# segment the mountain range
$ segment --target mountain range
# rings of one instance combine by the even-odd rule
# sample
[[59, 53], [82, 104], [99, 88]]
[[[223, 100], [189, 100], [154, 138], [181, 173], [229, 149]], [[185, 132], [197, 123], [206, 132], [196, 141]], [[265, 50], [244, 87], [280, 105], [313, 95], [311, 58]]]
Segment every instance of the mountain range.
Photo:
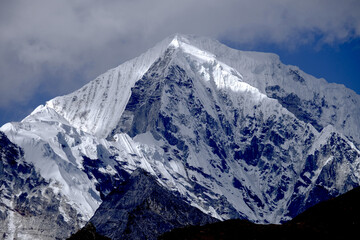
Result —
[[[152, 176], [153, 181], [144, 181], [145, 189], [158, 189], [160, 195], [174, 194], [178, 201], [155, 202], [157, 206], [187, 205], [187, 209], [204, 219], [195, 223], [204, 224], [213, 220], [242, 219], [257, 223], [280, 223], [288, 221], [319, 202], [338, 196], [360, 185], [360, 130], [358, 122], [360, 118], [360, 96], [341, 85], [333, 84], [306, 74], [297, 67], [283, 64], [276, 54], [238, 51], [209, 38], [177, 34], [165, 39], [140, 56], [104, 73], [75, 92], [55, 98], [38, 107], [28, 116], [20, 122], [11, 122], [2, 126], [1, 156], [6, 174], [1, 181], [5, 181], [8, 187], [2, 187], [0, 216], [3, 239], [24, 239], [34, 235], [39, 239], [53, 239], [71, 235], [104, 208], [110, 209], [100, 204], [112, 196], [118, 196], [126, 183], [133, 179], [133, 174], [143, 170]], [[128, 219], [134, 212], [130, 207], [121, 218]], [[29, 219], [39, 222], [38, 228], [28, 227]], [[119, 216], [109, 215], [108, 220], [116, 225]], [[21, 187], [26, 179], [34, 179], [34, 183], [26, 187]], [[51, 231], [40, 221], [52, 223]], [[37, 210], [48, 214], [38, 214], [31, 209], [40, 205]], [[132, 202], [140, 199], [138, 194], [133, 194]], [[168, 230], [179, 225], [169, 224]], [[142, 219], [145, 225], [150, 224], [148, 220]], [[136, 229], [133, 225], [123, 229]], [[18, 206], [30, 209], [21, 211]], [[95, 223], [96, 230], [102, 224]], [[184, 220], [184, 224], [195, 224]], [[149, 216], [155, 218], [154, 211]], [[168, 223], [174, 220], [164, 219]]]

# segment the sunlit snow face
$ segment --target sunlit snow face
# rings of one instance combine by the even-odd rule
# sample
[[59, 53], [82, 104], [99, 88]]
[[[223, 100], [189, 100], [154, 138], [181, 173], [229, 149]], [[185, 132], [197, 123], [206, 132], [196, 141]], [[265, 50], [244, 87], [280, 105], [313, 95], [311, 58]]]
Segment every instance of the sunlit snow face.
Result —
[[247, 92], [252, 95], [253, 100], [260, 101], [266, 96], [257, 89], [244, 82], [243, 81], [243, 77], [238, 71], [223, 63], [216, 59], [216, 55], [200, 49], [180, 40], [179, 42], [178, 38], [175, 38], [170, 45], [181, 49], [184, 54], [188, 65], [201, 76], [202, 76], [204, 81], [213, 81], [219, 89], [228, 89], [236, 94], [242, 92], [242, 93]]
[[[85, 217], [90, 217], [100, 203], [100, 194], [97, 187], [100, 180], [85, 171], [84, 156], [91, 163], [96, 163], [96, 173], [111, 177], [116, 176], [118, 167], [127, 172], [132, 172], [139, 166], [157, 177], [163, 186], [181, 193], [196, 207], [218, 218], [228, 218], [231, 211], [253, 220], [278, 222], [285, 214], [297, 180], [303, 184], [304, 179], [298, 179], [308, 155], [315, 155], [315, 151], [328, 144], [328, 140], [337, 129], [324, 128], [320, 133], [312, 125], [296, 117], [302, 109], [294, 113], [280, 104], [280, 98], [294, 93], [307, 111], [312, 111], [314, 93], [329, 95], [333, 98], [324, 98], [329, 106], [335, 105], [347, 113], [345, 117], [358, 119], [356, 110], [358, 106], [351, 103], [351, 96], [342, 88], [338, 88], [335, 99], [327, 83], [298, 72], [305, 80], [296, 82], [288, 75], [290, 67], [283, 65], [274, 54], [242, 52], [227, 48], [215, 41], [202, 45], [201, 41], [192, 42], [184, 37], [177, 37], [163, 42], [139, 57], [107, 72], [77, 91], [68, 95], [55, 98], [37, 109], [21, 123], [10, 123], [1, 128], [18, 144], [24, 148], [26, 158], [37, 166], [44, 177], [56, 179], [59, 184], [54, 189], [62, 191]], [[112, 132], [120, 123], [122, 117], [139, 120], [141, 125], [146, 125], [151, 116], [154, 121], [143, 131], [132, 138], [124, 132]], [[151, 101], [141, 101], [134, 96], [136, 107], [123, 114], [138, 82], [141, 95], [147, 95]], [[323, 124], [335, 119], [342, 126], [342, 116], [332, 117], [332, 109], [324, 105], [321, 109], [322, 114], [317, 120]], [[319, 164], [307, 171], [322, 172], [318, 165], [328, 165], [334, 162], [332, 157], [317, 158]], [[279, 100], [265, 96], [267, 86], [279, 91]], [[148, 112], [154, 102], [161, 106], [149, 114], [140, 115], [146, 111], [136, 111], [142, 107]], [[357, 156], [355, 146], [344, 141], [345, 146]], [[336, 181], [343, 181], [352, 171], [344, 171]], [[300, 192], [310, 191], [313, 184], [298, 187]], [[159, 69], [154, 63], [162, 57], [166, 59]], [[171, 47], [174, 55], [162, 56]], [[310, 173], [304, 172], [303, 177], [313, 177]], [[176, 91], [168, 91], [171, 83]], [[358, 159], [352, 159], [356, 168]], [[195, 187], [194, 183], [199, 184], [200, 190]], [[148, 70], [154, 66], [153, 72]]]

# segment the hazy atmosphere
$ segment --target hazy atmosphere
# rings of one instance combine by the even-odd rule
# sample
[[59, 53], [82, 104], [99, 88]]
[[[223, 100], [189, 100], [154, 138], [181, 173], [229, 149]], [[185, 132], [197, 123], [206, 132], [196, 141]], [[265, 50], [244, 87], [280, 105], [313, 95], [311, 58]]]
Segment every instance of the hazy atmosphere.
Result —
[[297, 65], [304, 71], [317, 77], [323, 77], [330, 82], [342, 83], [360, 94], [360, 19], [360, 0], [320, 0], [316, 1], [264, 0], [255, 1], [249, 0], [227, 0], [223, 1], [207, 0], [190, 1], [144, 0], [122, 1], [97, 1], [93, 0], [57, 1], [36, 0], [32, 1], [0, 1], [0, 125], [10, 121], [19, 121], [32, 111], [35, 107], [56, 96], [66, 94], [80, 87], [102, 73], [140, 54], [166, 37], [175, 33], [195, 34], [212, 37], [232, 47], [244, 50], [264, 51], [277, 53], [285, 64]]

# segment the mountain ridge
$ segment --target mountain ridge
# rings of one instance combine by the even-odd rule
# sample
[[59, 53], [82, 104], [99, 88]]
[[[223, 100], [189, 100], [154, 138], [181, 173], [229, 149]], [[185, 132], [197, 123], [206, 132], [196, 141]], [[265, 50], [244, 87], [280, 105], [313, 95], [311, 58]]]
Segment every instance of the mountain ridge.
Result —
[[177, 227], [189, 225], [202, 225], [209, 223], [216, 222], [217, 220], [202, 212], [198, 209], [189, 205], [175, 192], [170, 192], [156, 181], [156, 178], [142, 169], [136, 169], [131, 175], [128, 180], [115, 189], [106, 197], [89, 222], [93, 224], [96, 228], [96, 232], [112, 239], [155, 239], [163, 233]]
[[[91, 88], [95, 88], [93, 82], [106, 82], [103, 87], [117, 89], [122, 88], [122, 92], [126, 93], [126, 97], [120, 97], [107, 101], [105, 95], [112, 95], [105, 92], [98, 93], [101, 101], [94, 109], [101, 109], [101, 102], [109, 104], [109, 102], [124, 104], [128, 100], [129, 96], [128, 92], [136, 80], [140, 78], [148, 69], [153, 62], [170, 47], [176, 47], [181, 48], [181, 45], [195, 46], [199, 50], [193, 51], [202, 53], [211, 52], [215, 52], [215, 54], [204, 54], [210, 55], [239, 72], [243, 72], [245, 81], [256, 88], [262, 93], [278, 100], [281, 104], [286, 100], [295, 102], [292, 106], [292, 112], [298, 116], [309, 115], [310, 119], [303, 117], [303, 120], [310, 122], [318, 126], [318, 130], [330, 124], [335, 125], [338, 130], [347, 136], [353, 138], [358, 145], [360, 142], [360, 130], [355, 119], [360, 116], [360, 110], [354, 106], [360, 102], [360, 97], [354, 92], [340, 85], [332, 83], [328, 83], [323, 79], [317, 79], [303, 72], [297, 67], [282, 64], [278, 56], [274, 54], [255, 52], [248, 52], [231, 49], [215, 40], [210, 39], [193, 35], [186, 35], [177, 34], [167, 38], [145, 53], [134, 60], [130, 60], [119, 66], [107, 72], [80, 89]], [[102, 137], [106, 136], [111, 130], [104, 131], [104, 127], [90, 126], [97, 123], [94, 119], [88, 123], [81, 120], [85, 115], [90, 114], [92, 119], [100, 118], [104, 120], [110, 119], [109, 114], [114, 112], [112, 111], [103, 114], [91, 113], [91, 108], [88, 108], [81, 103], [80, 108], [81, 112], [69, 114], [74, 110], [63, 111], [64, 107], [63, 103], [57, 102], [58, 97], [46, 104], [60, 112], [76, 126], [91, 133], [95, 133]], [[127, 80], [126, 84], [116, 85], [111, 78], [117, 79], [126, 76]], [[326, 113], [319, 113], [317, 109], [311, 109], [317, 104], [325, 105]], [[80, 91], [77, 91], [72, 94], [68, 95], [68, 98], [77, 98], [82, 95]], [[344, 116], [339, 116], [333, 106], [339, 107], [341, 103], [341, 111], [345, 112]], [[278, 79], [270, 76], [275, 72], [280, 74]], [[304, 100], [303, 106], [299, 106], [298, 99]], [[342, 124], [351, 125], [342, 131]], [[139, 67], [141, 71], [123, 70], [126, 69], [134, 69]], [[121, 115], [122, 109], [115, 111], [116, 115]], [[116, 110], [110, 104], [109, 108]], [[338, 93], [341, 88], [342, 94]], [[293, 81], [286, 80], [293, 78]], [[110, 126], [114, 127], [114, 122]], [[338, 101], [345, 101], [344, 103]]]
[[234, 239], [240, 236], [243, 239], [268, 239], [272, 237], [283, 239], [338, 239], [351, 238], [355, 235], [360, 224], [358, 203], [360, 194], [360, 188], [358, 187], [342, 195], [320, 203], [308, 209], [304, 212], [300, 214], [290, 221], [280, 225], [275, 225], [271, 224], [267, 225], [258, 225], [242, 220], [229, 220], [203, 226], [190, 226], [180, 229], [175, 229], [159, 237], [160, 240], [170, 239]]
[[32, 239], [41, 237], [41, 239], [62, 239], [73, 233], [85, 223], [77, 216], [77, 211], [71, 206], [65, 196], [53, 188], [57, 185], [52, 181], [47, 181], [36, 171], [35, 167], [24, 160], [24, 151], [16, 145], [10, 142], [4, 133], [0, 132], [0, 184], [1, 188], [0, 193], [0, 231], [1, 239]]
[[346, 95], [348, 90], [341, 88], [335, 96], [330, 96], [332, 84], [322, 86], [315, 78], [305, 74], [296, 68], [282, 64], [276, 55], [233, 50], [211, 39], [182, 35], [176, 35], [166, 39], [142, 55], [105, 73], [73, 93], [55, 98], [40, 106], [20, 123], [8, 123], [1, 127], [9, 139], [24, 149], [26, 160], [34, 165], [45, 179], [55, 179], [60, 185], [59, 190], [67, 197], [79, 214], [79, 218], [88, 221], [109, 192], [124, 181], [137, 168], [144, 169], [154, 176], [160, 184], [170, 191], [177, 191], [189, 204], [218, 219], [241, 218], [255, 222], [276, 223], [289, 220], [304, 210], [320, 201], [339, 195], [360, 184], [360, 152], [357, 146], [360, 134], [354, 121], [360, 113], [356, 103], [360, 100], [358, 95]]

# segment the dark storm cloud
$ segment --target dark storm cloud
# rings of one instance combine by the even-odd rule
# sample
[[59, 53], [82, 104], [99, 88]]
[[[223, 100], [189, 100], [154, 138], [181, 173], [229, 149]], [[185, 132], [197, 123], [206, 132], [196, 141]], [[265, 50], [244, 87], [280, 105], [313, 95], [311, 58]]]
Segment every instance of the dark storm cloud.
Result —
[[309, 1], [263, 0], [258, 1], [248, 0], [227, 0], [223, 1], [207, 0], [190, 1], [152, 0], [136, 0], [110, 1], [84, 0], [62, 1], [36, 0], [24, 1], [0, 1], [0, 107], [4, 108], [18, 102], [25, 102], [35, 97], [36, 94], [43, 93], [54, 96], [74, 90], [106, 70], [119, 64], [128, 59], [136, 56], [165, 37], [176, 32], [204, 35], [216, 38], [227, 39], [240, 43], [258, 44], [265, 42], [292, 46], [313, 43], [315, 37], [320, 38], [319, 44], [338, 44], [360, 36], [360, 1], [314, 0]]

